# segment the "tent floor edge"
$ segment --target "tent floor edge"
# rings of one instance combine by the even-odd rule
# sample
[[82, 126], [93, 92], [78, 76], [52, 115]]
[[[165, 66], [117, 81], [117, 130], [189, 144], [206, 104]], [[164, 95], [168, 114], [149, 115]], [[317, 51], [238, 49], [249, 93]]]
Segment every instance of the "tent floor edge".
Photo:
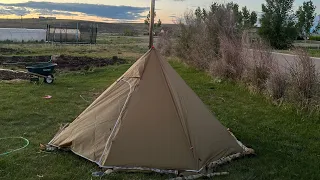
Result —
[[210, 178], [211, 177], [229, 175], [229, 173], [227, 172], [216, 172], [215, 169], [236, 159], [243, 157], [252, 155], [256, 155], [253, 149], [245, 147], [239, 140], [238, 142], [240, 143], [244, 150], [242, 153], [238, 153], [225, 157], [222, 158], [216, 161], [211, 162], [211, 163], [200, 170], [198, 171], [187, 170], [183, 171], [179, 170], [164, 170], [152, 168], [134, 167], [101, 167], [104, 168], [104, 175], [108, 175], [112, 173], [121, 172], [137, 172], [142, 173], [153, 172], [161, 174], [171, 174], [176, 176], [175, 178], [171, 178], [167, 180], [182, 180], [187, 179], [189, 180], [198, 179], [202, 177], [206, 177]]
[[109, 174], [117, 172], [138, 172], [142, 173], [153, 172], [161, 174], [171, 174], [177, 176], [176, 178], [173, 178], [169, 180], [197, 179], [203, 177], [210, 177], [226, 175], [230, 174], [227, 172], [215, 172], [215, 169], [232, 161], [239, 158], [252, 155], [256, 155], [253, 149], [249, 148], [245, 146], [239, 141], [237, 140], [243, 149], [243, 152], [234, 154], [209, 163], [208, 165], [200, 169], [199, 171], [195, 170], [168, 170], [152, 168], [138, 167], [126, 167], [106, 166], [102, 166], [105, 172], [105, 174]]

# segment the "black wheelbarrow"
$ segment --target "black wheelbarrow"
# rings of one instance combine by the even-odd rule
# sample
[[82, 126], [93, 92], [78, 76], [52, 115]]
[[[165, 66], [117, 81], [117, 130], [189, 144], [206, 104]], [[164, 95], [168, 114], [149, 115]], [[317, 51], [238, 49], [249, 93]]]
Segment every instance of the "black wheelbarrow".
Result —
[[40, 76], [41, 77], [44, 78], [44, 82], [49, 84], [53, 83], [54, 79], [53, 73], [54, 73], [55, 66], [57, 66], [57, 64], [56, 63], [48, 62], [42, 62], [27, 66], [26, 69], [28, 70], [28, 74], [32, 75], [31, 76], [31, 80], [35, 80], [39, 81]]

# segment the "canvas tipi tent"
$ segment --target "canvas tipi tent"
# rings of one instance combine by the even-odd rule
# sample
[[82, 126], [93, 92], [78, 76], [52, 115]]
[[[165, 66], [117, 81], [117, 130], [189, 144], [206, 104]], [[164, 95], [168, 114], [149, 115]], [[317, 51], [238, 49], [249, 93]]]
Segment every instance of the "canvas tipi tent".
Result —
[[50, 141], [49, 145], [61, 148], [69, 148], [76, 154], [98, 164], [100, 167], [111, 168], [117, 167], [127, 169], [141, 168], [163, 170], [198, 171], [211, 163], [215, 163], [224, 158], [243, 154], [247, 150], [212, 114], [200, 99], [175, 71], [167, 61], [163, 59], [156, 49], [152, 48], [144, 55], [115, 82], [106, 90], [85, 110], [71, 123], [63, 129]]

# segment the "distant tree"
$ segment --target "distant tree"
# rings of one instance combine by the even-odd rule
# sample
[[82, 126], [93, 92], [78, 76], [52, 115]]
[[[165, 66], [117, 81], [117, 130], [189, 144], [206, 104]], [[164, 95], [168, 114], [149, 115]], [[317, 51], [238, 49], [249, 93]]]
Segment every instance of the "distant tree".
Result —
[[257, 14], [254, 12], [250, 13], [246, 6], [242, 8], [242, 11], [239, 10], [239, 5], [236, 3], [230, 2], [226, 4], [219, 4], [215, 2], [210, 7], [209, 11], [203, 8], [203, 10], [199, 7], [195, 9], [194, 14], [199, 23], [216, 13], [217, 11], [222, 9], [226, 9], [233, 13], [236, 24], [238, 30], [240, 30], [244, 28], [252, 28], [257, 21]]
[[159, 19], [157, 23], [157, 27], [161, 27], [162, 23], [163, 22]]
[[202, 11], [200, 7], [198, 7], [195, 11], [195, 15], [197, 19], [197, 20], [201, 20], [202, 18]]
[[257, 22], [257, 13], [253, 11], [252, 10], [250, 17], [250, 23], [251, 27], [254, 27]]
[[[227, 9], [231, 9], [234, 14], [237, 24], [238, 28], [241, 29], [247, 29], [253, 27], [257, 20], [257, 16], [255, 12], [250, 13], [250, 12], [246, 6], [242, 8], [242, 11], [239, 10], [239, 5], [235, 3], [231, 2], [226, 5]], [[251, 23], [254, 22], [253, 24]]]
[[250, 13], [246, 6], [242, 8], [243, 21], [243, 25], [245, 28], [249, 28], [251, 25], [251, 18]]
[[237, 4], [233, 4], [233, 5], [232, 9], [235, 16], [235, 17], [238, 27], [242, 27], [243, 25], [243, 12], [239, 11], [239, 5]]
[[262, 4], [262, 10], [263, 14], [261, 20], [261, 27], [259, 30], [259, 34], [266, 40], [270, 42], [271, 46], [277, 49], [283, 49], [287, 48], [292, 45], [293, 42], [297, 36], [297, 31], [295, 25], [294, 18], [294, 14], [292, 9], [294, 0], [266, 0], [266, 4]]
[[244, 29], [245, 28], [250, 28], [254, 27], [255, 23], [256, 25], [257, 20], [257, 16], [256, 12], [252, 11], [250, 14], [250, 12], [247, 8], [246, 6], [242, 8], [243, 22]]
[[[151, 19], [150, 10], [145, 20], [144, 21], [144, 22], [148, 27], [151, 21]], [[160, 19], [159, 19], [157, 23], [155, 21], [154, 25], [154, 29], [155, 28], [161, 27], [162, 23]], [[156, 18], [156, 11], [154, 14], [154, 18]]]
[[208, 14], [206, 10], [206, 9], [203, 8], [202, 10], [199, 6], [195, 11], [195, 15], [198, 20], [205, 20], [207, 18]]
[[[243, 14], [239, 9], [239, 5], [236, 3], [230, 2], [226, 4], [226, 8], [231, 11], [233, 12], [234, 16], [236, 22], [238, 27], [242, 27], [243, 21], [242, 23], [243, 19]], [[219, 6], [223, 6], [225, 5], [221, 5]]]
[[220, 5], [216, 2], [214, 3], [210, 6], [210, 14], [215, 14], [215, 13], [219, 8]]
[[208, 15], [207, 11], [205, 11], [207, 10], [203, 8], [202, 13], [202, 14], [203, 19], [206, 19]]
[[136, 34], [138, 33], [133, 30], [129, 29], [125, 29], [123, 35], [126, 36], [133, 36], [138, 35]]
[[300, 6], [296, 13], [297, 18], [298, 20], [297, 27], [299, 34], [305, 37], [305, 38], [309, 36], [311, 32], [311, 29], [313, 25], [315, 16], [316, 16], [315, 11], [316, 8], [312, 1], [311, 0], [306, 2], [305, 3], [304, 1], [302, 6]]

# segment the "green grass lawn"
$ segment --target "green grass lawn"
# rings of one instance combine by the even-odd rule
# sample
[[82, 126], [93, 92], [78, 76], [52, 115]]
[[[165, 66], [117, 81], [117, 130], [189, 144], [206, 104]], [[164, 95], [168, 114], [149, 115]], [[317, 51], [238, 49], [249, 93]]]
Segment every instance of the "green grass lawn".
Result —
[[[320, 163], [320, 122], [319, 117], [297, 116], [295, 111], [289, 108], [278, 108], [273, 105], [261, 95], [252, 94], [245, 88], [231, 82], [218, 83], [204, 73], [176, 62], [172, 62], [171, 64], [215, 114], [224, 125], [232, 129], [236, 136], [245, 144], [253, 147], [257, 153], [257, 157], [240, 159], [218, 169], [218, 171], [227, 171], [231, 174], [223, 177], [214, 177], [218, 179], [320, 179], [319, 167]], [[39, 152], [39, 143], [48, 143], [57, 131], [60, 124], [73, 121], [90, 103], [85, 101], [92, 101], [123, 73], [128, 69], [130, 65], [121, 65], [108, 67], [89, 72], [78, 72], [58, 74], [54, 85], [34, 84], [27, 82], [20, 82], [14, 83], [0, 82], [0, 122], [1, 128], [0, 137], [22, 136], [30, 140], [30, 144], [26, 149], [4, 156], [0, 156], [0, 179], [31, 179], [88, 180], [97, 178], [91, 177], [91, 172], [99, 170], [96, 165], [69, 152], [55, 152], [51, 153]], [[148, 174], [120, 173], [103, 177], [102, 179], [165, 179], [170, 176], [152, 173]], [[19, 143], [24, 144], [19, 140], [0, 140], [0, 150], [5, 152], [5, 148], [16, 148]], [[42, 99], [46, 95], [51, 95], [53, 99]], [[40, 179], [37, 174], [44, 177]], [[87, 100], [81, 99], [80, 95]]]
[[309, 49], [308, 51], [310, 55], [310, 56], [315, 57], [320, 57], [320, 49]]

